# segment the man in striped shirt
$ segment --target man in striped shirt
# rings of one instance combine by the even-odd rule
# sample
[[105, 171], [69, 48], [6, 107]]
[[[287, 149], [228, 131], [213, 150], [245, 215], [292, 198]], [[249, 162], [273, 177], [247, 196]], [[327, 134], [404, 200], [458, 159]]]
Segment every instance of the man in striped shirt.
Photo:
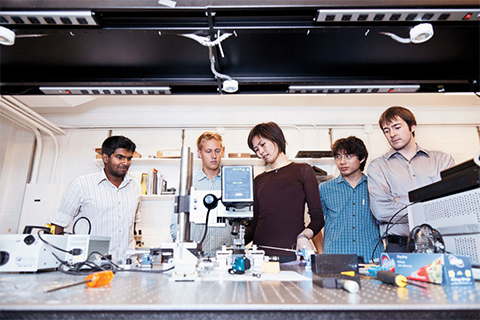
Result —
[[[193, 178], [192, 185], [197, 190], [221, 190], [221, 180], [220, 167], [222, 156], [222, 145], [223, 141], [221, 136], [217, 133], [211, 132], [204, 132], [197, 138], [197, 151], [198, 157], [202, 159], [202, 168]], [[202, 247], [204, 256], [211, 257], [215, 257], [216, 251], [221, 250], [223, 244], [229, 246], [232, 244], [231, 229], [227, 223], [224, 227], [209, 227], [204, 241]], [[191, 240], [198, 242], [202, 239], [205, 228], [205, 224], [197, 224], [191, 223]], [[170, 227], [170, 231], [173, 241], [176, 241], [177, 214], [173, 214]]]
[[336, 178], [320, 184], [319, 188], [322, 207], [325, 217], [324, 242], [324, 254], [356, 254], [366, 262], [377, 259], [383, 251], [383, 244], [380, 239], [379, 228], [371, 211], [366, 176], [362, 173], [368, 156], [368, 152], [362, 140], [353, 136], [344, 139], [340, 139], [335, 142], [332, 149], [336, 164], [341, 174]]
[[134, 249], [134, 223], [140, 221], [140, 216], [137, 210], [141, 191], [140, 183], [127, 175], [136, 146], [131, 140], [123, 136], [111, 136], [102, 143], [102, 157], [104, 164], [104, 169], [96, 173], [78, 177], [71, 184], [61, 200], [55, 213], [49, 221], [56, 226], [55, 233], [60, 235], [75, 219], [74, 233], [83, 234], [87, 233], [93, 235], [111, 237], [109, 252], [112, 256], [113, 261], [124, 262], [126, 258], [126, 252], [129, 247]]

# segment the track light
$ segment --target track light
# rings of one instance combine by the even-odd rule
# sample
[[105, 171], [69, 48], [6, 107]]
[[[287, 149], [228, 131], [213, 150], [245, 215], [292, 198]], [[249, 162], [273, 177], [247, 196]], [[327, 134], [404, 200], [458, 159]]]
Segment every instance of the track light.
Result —
[[225, 92], [229, 93], [233, 93], [238, 91], [238, 81], [231, 79], [229, 80], [225, 80], [222, 85], [222, 90]]
[[4, 27], [1, 27], [0, 25], [0, 43], [1, 45], [12, 46], [15, 42], [15, 33], [12, 31]]
[[416, 26], [410, 30], [410, 39], [412, 43], [422, 43], [427, 41], [432, 38], [434, 33], [433, 28], [433, 26], [429, 23], [424, 23]]
[[402, 38], [395, 34], [387, 32], [381, 32], [379, 33], [390, 37], [394, 40], [398, 42], [406, 44], [411, 43], [417, 44], [426, 42], [432, 38], [434, 34], [433, 27], [430, 23], [422, 23], [412, 28], [409, 33], [410, 38]]

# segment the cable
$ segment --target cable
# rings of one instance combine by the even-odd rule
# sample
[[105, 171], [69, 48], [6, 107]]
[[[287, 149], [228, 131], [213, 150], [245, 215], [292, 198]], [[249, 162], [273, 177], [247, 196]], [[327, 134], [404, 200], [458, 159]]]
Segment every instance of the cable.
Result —
[[[388, 231], [395, 225], [399, 223], [392, 223], [393, 218], [397, 215], [402, 211], [407, 208], [416, 203], [417, 202], [413, 202], [409, 204], [400, 209], [392, 215], [392, 216], [387, 223], [387, 225], [386, 229], [384, 233], [380, 238], [375, 246], [371, 256], [371, 261], [374, 261], [374, 258], [375, 252], [378, 246], [387, 236]], [[403, 215], [400, 219], [400, 220], [404, 218], [404, 217], [408, 215], [408, 211], [407, 213]]]
[[182, 34], [179, 36], [183, 36], [194, 40], [204, 46], [211, 47], [218, 45], [220, 45], [222, 41], [226, 39], [232, 35], [231, 33], [225, 33], [221, 35], [215, 40], [213, 41], [212, 42], [208, 36], [206, 37], [199, 36], [195, 34]]
[[157, 270], [145, 270], [129, 269], [125, 269], [121, 268], [118, 270], [115, 271], [122, 272], [135, 272], [152, 273], [164, 273], [170, 271], [174, 269], [174, 266], [171, 267], [167, 269]]
[[91, 231], [91, 224], [90, 220], [86, 217], [82, 216], [83, 217], [78, 218], [73, 225], [72, 229], [72, 233], [75, 234], [75, 227], [78, 221], [82, 220], [80, 219], [85, 219], [88, 223], [89, 226], [88, 233], [86, 234], [90, 235]]
[[222, 41], [226, 39], [232, 35], [231, 33], [225, 33], [220, 35], [220, 30], [217, 34], [217, 39], [211, 41], [209, 36], [205, 37], [199, 36], [195, 34], [184, 34], [180, 35], [194, 40], [204, 46], [208, 47], [209, 51], [210, 68], [216, 79], [224, 80], [222, 90], [228, 93], [232, 93], [238, 91], [238, 82], [227, 75], [219, 72], [215, 68], [215, 58], [213, 54], [213, 47], [218, 45], [220, 52], [222, 57], [224, 57], [223, 50], [221, 44]]
[[209, 47], [209, 54], [211, 69], [212, 73], [216, 76], [214, 77], [227, 80], [231, 80], [233, 79], [229, 76], [218, 72], [215, 68], [215, 58], [212, 51], [212, 47]]
[[[95, 252], [91, 252], [85, 261], [71, 264], [67, 261], [61, 260], [56, 254], [52, 253], [56, 259], [60, 262], [60, 266], [59, 271], [66, 274], [73, 275], [84, 275], [87, 273], [110, 270], [114, 272], [134, 272], [157, 273], [162, 273], [167, 272], [174, 269], [174, 265], [170, 268], [161, 270], [146, 270], [126, 269], [122, 268], [113, 262], [104, 255], [97, 251], [93, 251]], [[100, 266], [88, 260], [93, 254], [97, 254], [104, 258], [109, 263], [103, 264]]]
[[[103, 271], [108, 270], [117, 271], [122, 268], [120, 267], [104, 255], [97, 251], [92, 251], [88, 256], [85, 261], [74, 263], [72, 264], [67, 261], [61, 260], [56, 254], [52, 253], [56, 259], [60, 262], [60, 266], [59, 271], [66, 274], [75, 275], [84, 275], [85, 273], [89, 273], [99, 271]], [[93, 254], [97, 254], [109, 262], [104, 264], [100, 266], [93, 262], [88, 260]]]
[[200, 250], [201, 246], [202, 245], [204, 240], [205, 240], [208, 229], [208, 222], [209, 216], [211, 209], [210, 207], [207, 211], [205, 226], [205, 228], [203, 236], [201, 240], [198, 244], [197, 246], [197, 250]]
[[69, 251], [58, 247], [47, 241], [41, 237], [40, 232], [43, 230], [39, 230], [37, 233], [39, 239], [51, 247], [62, 252], [68, 253], [75, 256], [79, 255], [83, 253], [83, 250], [79, 248], [75, 248]]

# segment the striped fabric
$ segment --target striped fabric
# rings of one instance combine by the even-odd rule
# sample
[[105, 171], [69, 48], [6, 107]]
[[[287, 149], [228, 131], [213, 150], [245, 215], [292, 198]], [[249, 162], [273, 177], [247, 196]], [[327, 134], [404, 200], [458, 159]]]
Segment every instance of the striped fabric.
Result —
[[[112, 254], [114, 261], [125, 260], [128, 247], [134, 248], [134, 240], [133, 235], [134, 222], [140, 221], [140, 215], [137, 209], [141, 192], [140, 184], [126, 175], [119, 187], [114, 186], [107, 178], [103, 169], [100, 172], [79, 177], [73, 181], [64, 195], [55, 213], [52, 217], [50, 222], [63, 227], [67, 227], [74, 221], [81, 217], [85, 217], [89, 219], [91, 223], [91, 235], [106, 236], [111, 237], [109, 253]], [[80, 220], [75, 228], [75, 233], [80, 234], [84, 234], [88, 233], [88, 223]]]
[[[365, 262], [371, 261], [373, 251], [380, 239], [378, 226], [375, 219], [370, 210], [370, 204], [366, 176], [362, 174], [362, 178], [354, 188], [341, 176], [320, 184], [319, 189], [322, 206], [325, 217], [324, 240], [324, 253], [329, 254], [356, 254], [363, 257]], [[383, 244], [379, 243], [374, 255], [375, 260], [383, 251]]]

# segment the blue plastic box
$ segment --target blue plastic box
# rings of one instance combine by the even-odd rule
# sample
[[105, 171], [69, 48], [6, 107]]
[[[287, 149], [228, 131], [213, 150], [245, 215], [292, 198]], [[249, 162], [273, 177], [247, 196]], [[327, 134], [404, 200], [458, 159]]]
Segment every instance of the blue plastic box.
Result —
[[382, 253], [380, 260], [381, 266], [386, 268], [390, 271], [406, 276], [408, 279], [428, 282], [450, 286], [456, 286], [473, 285], [474, 281], [470, 258], [463, 256], [459, 256], [448, 254], [426, 254], [404, 253]]

